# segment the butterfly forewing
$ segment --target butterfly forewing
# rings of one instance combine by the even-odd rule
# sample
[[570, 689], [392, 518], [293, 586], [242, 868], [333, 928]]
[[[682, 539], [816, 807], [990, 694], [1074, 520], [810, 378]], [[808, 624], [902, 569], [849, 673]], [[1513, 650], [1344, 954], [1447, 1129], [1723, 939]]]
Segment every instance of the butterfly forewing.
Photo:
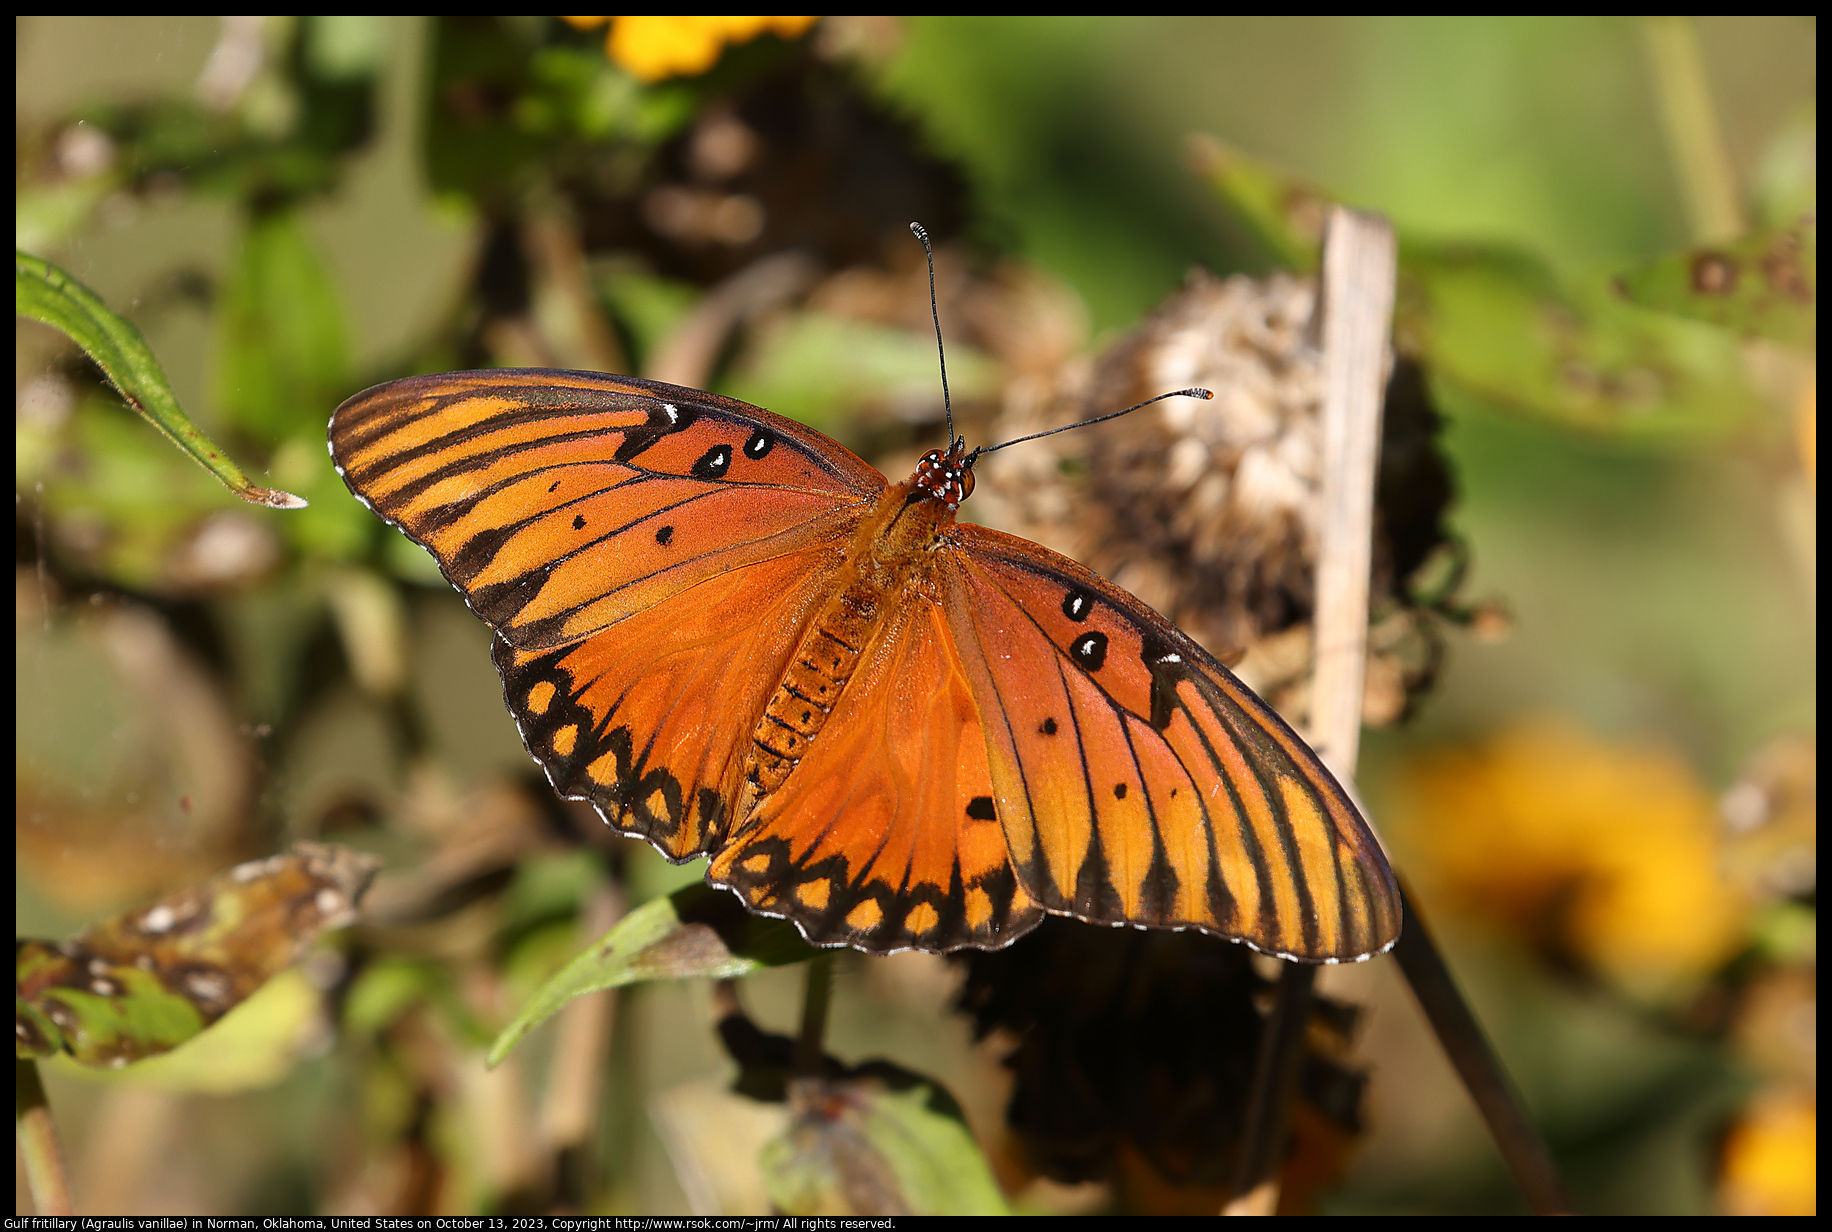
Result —
[[332, 417], [331, 455], [354, 492], [434, 554], [444, 573], [503, 638], [524, 650], [554, 647], [581, 638], [729, 570], [846, 538], [860, 508], [885, 487], [881, 475], [849, 453], [797, 423], [716, 395], [629, 378], [552, 371], [484, 371], [411, 378], [372, 389], [345, 402]]
[[991, 768], [1013, 865], [1030, 896], [1047, 909], [1093, 920], [1198, 928], [1245, 941], [1268, 952], [1311, 961], [1358, 959], [1390, 946], [1399, 926], [1397, 891], [1371, 833], [1327, 770], [1280, 718], [1199, 647], [1139, 601], [1076, 564], [1018, 538], [963, 525], [949, 557], [947, 612], [991, 737]]

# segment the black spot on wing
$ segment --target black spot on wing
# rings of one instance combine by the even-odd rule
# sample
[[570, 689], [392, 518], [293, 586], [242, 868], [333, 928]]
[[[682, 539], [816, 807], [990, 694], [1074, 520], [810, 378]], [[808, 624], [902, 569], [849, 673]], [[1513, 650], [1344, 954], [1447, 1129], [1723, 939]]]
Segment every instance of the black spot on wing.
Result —
[[612, 456], [619, 463], [632, 461], [667, 436], [686, 429], [696, 420], [697, 412], [692, 408], [659, 401], [647, 408], [647, 421], [644, 426], [627, 430], [624, 440]]
[[572, 523], [573, 529], [578, 530], [583, 530], [587, 522], [582, 514], [576, 514]]
[[1141, 659], [1151, 678], [1150, 696], [1151, 710], [1149, 721], [1152, 727], [1161, 732], [1169, 726], [1179, 702], [1175, 685], [1187, 676], [1187, 667], [1181, 654], [1161, 638], [1151, 633], [1146, 633], [1142, 639]]
[[729, 470], [732, 458], [732, 447], [728, 444], [719, 444], [708, 449], [690, 468], [690, 472], [696, 479], [711, 480], [723, 478]]
[[1059, 727], [1057, 720], [1053, 717], [1046, 717], [1039, 729], [1042, 735], [1053, 736], [1057, 734]]
[[767, 430], [758, 428], [744, 444], [744, 452], [747, 458], [759, 460], [768, 455], [776, 442], [776, 436]]
[[674, 526], [668, 525], [659, 528], [655, 534], [655, 542], [660, 545], [665, 546], [669, 544], [673, 537], [674, 533]]
[[1061, 606], [1064, 616], [1078, 623], [1086, 620], [1093, 606], [1093, 596], [1086, 590], [1074, 587], [1066, 593]]
[[1090, 631], [1075, 640], [1071, 645], [1071, 654], [1074, 662], [1085, 670], [1090, 672], [1099, 671], [1104, 664], [1108, 643], [1107, 635], [1098, 631]]
[[985, 821], [992, 821], [998, 819], [993, 799], [987, 796], [976, 796], [968, 802], [965, 812], [969, 818]]

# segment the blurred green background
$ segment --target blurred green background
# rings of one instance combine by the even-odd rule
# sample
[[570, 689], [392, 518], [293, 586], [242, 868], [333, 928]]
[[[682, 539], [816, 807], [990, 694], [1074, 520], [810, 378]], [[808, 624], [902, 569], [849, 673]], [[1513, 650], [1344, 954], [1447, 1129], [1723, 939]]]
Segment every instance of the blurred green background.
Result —
[[[476, 1049], [574, 946], [606, 866], [630, 905], [694, 876], [541, 800], [488, 660], [488, 634], [425, 561], [345, 494], [322, 449], [328, 412], [356, 389], [416, 371], [534, 363], [654, 371], [712, 289], [788, 248], [813, 252], [820, 273], [752, 311], [692, 381], [770, 403], [897, 467], [933, 424], [896, 400], [929, 363], [919, 300], [909, 329], [796, 315], [813, 277], [910, 268], [894, 230], [914, 216], [974, 261], [1027, 268], [1073, 292], [1091, 355], [1176, 289], [1192, 266], [1261, 275], [1282, 263], [1280, 244], [1192, 163], [1189, 135], [1207, 133], [1338, 200], [1388, 214], [1420, 271], [1463, 251], [1510, 251], [1563, 290], [1593, 356], [1658, 340], [1673, 359], [1671, 395], [1613, 419], [1489, 381], [1451, 342], [1455, 308], [1431, 308], [1425, 360], [1457, 495], [1449, 520], [1472, 554], [1464, 591], [1512, 614], [1502, 641], [1451, 630], [1445, 669], [1409, 723], [1367, 736], [1362, 789], [1587, 1212], [1689, 1213], [1809, 1204], [1813, 1135], [1814, 352], [1620, 303], [1609, 281], [1673, 252], [1793, 224], [1814, 208], [1816, 23], [1801, 19], [825, 19], [810, 35], [735, 44], [710, 71], [649, 82], [606, 60], [601, 36], [551, 19], [18, 18], [16, 220], [20, 247], [61, 264], [142, 328], [188, 411], [258, 479], [312, 499], [304, 514], [243, 508], [123, 410], [54, 333], [22, 321], [17, 342], [19, 935], [55, 937], [296, 837], [332, 837], [391, 858], [397, 921], [358, 938], [283, 1029], [285, 1054], [232, 1090], [50, 1073], [83, 1214], [502, 1210], [537, 1171], [547, 1057], [482, 1078]], [[1510, 1182], [1389, 962], [1325, 973], [1324, 992], [1368, 1008], [1355, 1057], [1372, 1075], [1352, 1153], [1314, 1201], [1335, 1213], [1518, 1210]], [[620, 996], [582, 1201], [593, 1211], [697, 1210], [684, 1162], [753, 1131], [718, 1100], [726, 1075], [704, 986], [656, 984]], [[1001, 1040], [973, 1044], [942, 960], [845, 956], [829, 1045], [849, 1061], [880, 1053], [949, 1082], [1007, 1186], [1035, 1210], [1103, 1210], [1137, 1195], [1037, 1181], [1003, 1137]], [[722, 173], [719, 118], [737, 99], [780, 124], [752, 126], [794, 161]], [[780, 971], [745, 984], [759, 1022], [792, 1032], [799, 983]], [[958, 360], [986, 415], [1002, 370], [968, 339]], [[1502, 357], [1536, 347], [1471, 312]]]

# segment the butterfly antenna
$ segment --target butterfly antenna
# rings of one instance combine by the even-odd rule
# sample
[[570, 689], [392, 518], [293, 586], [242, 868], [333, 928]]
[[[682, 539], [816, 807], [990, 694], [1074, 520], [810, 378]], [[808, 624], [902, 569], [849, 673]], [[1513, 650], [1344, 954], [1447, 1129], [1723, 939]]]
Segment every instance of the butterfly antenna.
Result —
[[1028, 435], [994, 445], [978, 447], [974, 452], [975, 456], [1014, 445], [1114, 419], [1168, 398], [1184, 396], [1208, 400], [1213, 398], [1212, 392], [1204, 388], [1194, 387], [1161, 394], [1124, 409], [1049, 430]]
[[958, 442], [954, 433], [951, 410], [951, 402], [946, 374], [945, 355], [939, 322], [932, 246], [926, 229], [916, 222], [911, 222], [910, 229], [923, 246], [927, 259], [931, 301], [931, 309], [937, 343], [948, 435], [951, 450]]

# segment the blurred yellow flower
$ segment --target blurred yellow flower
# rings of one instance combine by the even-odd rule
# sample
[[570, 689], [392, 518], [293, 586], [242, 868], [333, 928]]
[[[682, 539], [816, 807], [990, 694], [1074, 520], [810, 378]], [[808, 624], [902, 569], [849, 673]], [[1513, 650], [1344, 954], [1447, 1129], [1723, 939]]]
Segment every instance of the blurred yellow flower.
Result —
[[1408, 777], [1404, 824], [1411, 872], [1433, 898], [1456, 910], [1505, 922], [1630, 986], [1651, 989], [1704, 973], [1728, 957], [1742, 943], [1748, 906], [1743, 892], [1719, 875], [1717, 814], [1713, 801], [1684, 762], [1656, 748], [1606, 744], [1559, 721], [1519, 724], [1477, 748], [1433, 753], [1414, 765]]
[[1732, 1127], [1724, 1142], [1718, 1200], [1724, 1215], [1812, 1216], [1816, 1214], [1816, 1097], [1803, 1091], [1772, 1091], [1756, 1099]]
[[768, 31], [786, 39], [801, 35], [819, 19], [815, 16], [669, 16], [565, 17], [561, 19], [581, 30], [612, 23], [607, 39], [607, 56], [643, 82], [655, 82], [673, 76], [693, 76], [713, 67], [726, 45], [749, 41]]

